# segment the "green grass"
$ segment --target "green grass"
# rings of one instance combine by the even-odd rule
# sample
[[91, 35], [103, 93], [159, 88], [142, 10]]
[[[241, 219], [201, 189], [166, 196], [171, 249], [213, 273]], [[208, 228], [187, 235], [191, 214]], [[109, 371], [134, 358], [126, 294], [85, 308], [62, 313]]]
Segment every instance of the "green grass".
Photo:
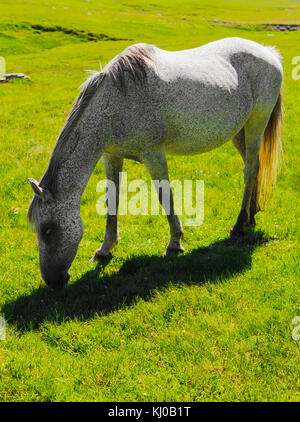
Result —
[[[1, 179], [0, 192], [0, 313], [7, 321], [7, 338], [0, 342], [0, 399], [4, 401], [249, 401], [300, 401], [299, 371], [300, 348], [291, 336], [293, 317], [300, 314], [299, 291], [299, 171], [300, 82], [292, 79], [292, 57], [299, 55], [300, 32], [265, 31], [258, 25], [265, 23], [300, 23], [300, 2], [263, 0], [250, 2], [232, 1], [153, 1], [150, 5], [137, 2], [64, 0], [60, 1], [2, 1], [0, 21], [0, 56], [6, 56], [7, 72], [22, 72], [30, 75], [31, 81], [17, 81], [0, 85], [0, 175]], [[201, 227], [185, 227], [184, 255], [166, 260], [162, 254], [168, 242], [169, 232], [165, 216], [120, 216], [120, 242], [112, 260], [102, 267], [96, 267], [88, 261], [104, 237], [105, 219], [96, 213], [97, 182], [105, 177], [102, 162], [97, 166], [83, 195], [81, 213], [85, 226], [85, 233], [71, 271], [72, 278], [64, 292], [55, 293], [46, 288], [39, 272], [36, 235], [29, 230], [26, 215], [32, 194], [26, 177], [39, 179], [45, 170], [57, 136], [86, 76], [85, 69], [97, 69], [130, 44], [143, 41], [171, 50], [188, 49], [226, 36], [239, 36], [278, 47], [284, 59], [284, 89], [285, 123], [283, 137], [286, 164], [279, 175], [278, 184], [265, 212], [258, 214], [256, 232], [249, 235], [248, 242], [228, 243], [228, 234], [237, 217], [243, 190], [243, 168], [241, 159], [230, 143], [212, 152], [194, 157], [168, 157], [170, 179], [197, 179], [200, 169], [205, 173], [205, 221]], [[125, 162], [129, 182], [136, 177], [151, 181], [144, 167], [132, 161]], [[230, 27], [208, 23], [213, 19], [251, 25]], [[87, 33], [106, 37], [106, 41], [89, 41]]]

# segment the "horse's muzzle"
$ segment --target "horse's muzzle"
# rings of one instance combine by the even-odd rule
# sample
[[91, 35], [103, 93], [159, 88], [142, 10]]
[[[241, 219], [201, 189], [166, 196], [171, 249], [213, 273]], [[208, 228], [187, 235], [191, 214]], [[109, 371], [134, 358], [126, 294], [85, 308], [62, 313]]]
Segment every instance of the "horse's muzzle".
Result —
[[49, 278], [45, 277], [44, 279], [48, 287], [52, 289], [60, 289], [64, 287], [68, 282], [69, 278], [70, 280], [70, 275], [68, 271], [67, 273], [61, 274], [58, 276], [54, 278]]

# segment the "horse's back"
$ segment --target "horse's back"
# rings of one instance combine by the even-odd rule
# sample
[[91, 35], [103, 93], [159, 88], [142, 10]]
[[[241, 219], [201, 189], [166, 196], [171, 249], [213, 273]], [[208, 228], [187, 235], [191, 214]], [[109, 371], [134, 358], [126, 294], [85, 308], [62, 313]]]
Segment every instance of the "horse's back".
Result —
[[227, 38], [208, 43], [202, 46], [186, 50], [176, 51], [167, 51], [154, 47], [154, 60], [157, 65], [156, 69], [160, 78], [166, 81], [171, 81], [180, 77], [186, 77], [201, 80], [205, 83], [216, 83], [220, 82], [220, 75], [223, 69], [222, 64], [226, 63], [230, 63], [236, 72], [243, 72], [246, 68], [249, 72], [249, 68], [254, 62], [257, 66], [259, 62], [265, 66], [268, 65], [273, 68], [275, 72], [283, 73], [279, 57], [280, 55], [274, 47], [266, 47], [253, 41], [236, 37], [232, 38]]
[[203, 152], [217, 147], [232, 138], [244, 125], [257, 101], [267, 102], [274, 101], [272, 97], [277, 95], [272, 87], [275, 79], [280, 79], [281, 65], [277, 57], [266, 48], [254, 42], [238, 38], [229, 38], [207, 44], [201, 47], [182, 51], [170, 52], [154, 48], [155, 73], [152, 82], [154, 91], [164, 105], [168, 129], [166, 148], [170, 153], [181, 154], [189, 154]]

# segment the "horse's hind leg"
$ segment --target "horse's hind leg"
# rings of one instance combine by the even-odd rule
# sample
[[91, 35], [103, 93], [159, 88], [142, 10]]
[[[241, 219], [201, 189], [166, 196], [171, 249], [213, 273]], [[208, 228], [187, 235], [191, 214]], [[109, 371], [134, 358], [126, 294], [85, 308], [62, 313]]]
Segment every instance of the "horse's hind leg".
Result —
[[[103, 161], [105, 169], [107, 180], [107, 192], [108, 196], [107, 200], [107, 204], [112, 203], [112, 210], [108, 207], [105, 236], [104, 240], [100, 248], [96, 250], [95, 256], [90, 261], [100, 260], [104, 258], [109, 256], [111, 250], [118, 242], [118, 228], [117, 215], [119, 200], [119, 192], [120, 174], [122, 171], [123, 163], [123, 159], [112, 155], [105, 152], [103, 156]], [[113, 197], [108, 195], [115, 195]], [[112, 184], [112, 186], [108, 185]]]
[[244, 128], [242, 128], [242, 129], [238, 134], [233, 137], [232, 142], [239, 152], [245, 164], [246, 154], [245, 137], [244, 132]]
[[[244, 128], [236, 135], [235, 135], [232, 141], [234, 146], [236, 147], [240, 154], [243, 160], [244, 164], [246, 164], [246, 154], [245, 135]], [[256, 187], [257, 181], [257, 176], [254, 188], [252, 192], [250, 203], [249, 216], [249, 221], [250, 225], [255, 225], [255, 214], [260, 210], [258, 205], [257, 202], [257, 191]]]
[[265, 128], [268, 122], [268, 118], [263, 118], [265, 119], [251, 117], [244, 127], [244, 146], [242, 140], [242, 133], [239, 133], [233, 142], [242, 155], [245, 165], [244, 174], [245, 188], [240, 212], [236, 223], [231, 232], [231, 236], [244, 235], [244, 228], [246, 224], [254, 222], [254, 215], [257, 211], [256, 202], [256, 188], [259, 165], [259, 151]]
[[169, 181], [167, 163], [164, 152], [156, 151], [149, 151], [143, 154], [143, 162], [147, 168], [155, 185], [161, 205], [163, 206], [167, 216], [170, 228], [171, 238], [167, 248], [165, 254], [174, 254], [185, 251], [181, 244], [180, 240], [183, 235], [182, 225], [177, 215], [174, 210], [173, 197]]

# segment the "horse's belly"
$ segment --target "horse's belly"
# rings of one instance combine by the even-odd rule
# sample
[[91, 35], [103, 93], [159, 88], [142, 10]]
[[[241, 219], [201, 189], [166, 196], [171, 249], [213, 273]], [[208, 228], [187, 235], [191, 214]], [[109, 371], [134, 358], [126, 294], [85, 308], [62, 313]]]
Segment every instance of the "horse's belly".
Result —
[[212, 102], [204, 107], [203, 102], [200, 106], [191, 108], [192, 101], [185, 106], [171, 108], [166, 112], [168, 129], [165, 143], [167, 153], [184, 155], [187, 154], [196, 154], [208, 151], [218, 147], [234, 137], [240, 131], [247, 121], [252, 106], [252, 102], [250, 98], [246, 101], [241, 101], [236, 97], [232, 98], [227, 98], [220, 105], [220, 102]]
[[201, 138], [196, 139], [192, 137], [187, 137], [185, 136], [180, 139], [176, 139], [171, 142], [167, 142], [165, 150], [168, 154], [181, 155], [187, 155], [200, 154], [211, 150], [217, 148], [229, 140], [231, 138], [221, 139], [215, 139], [210, 141], [201, 139]]
[[240, 131], [244, 124], [247, 116], [240, 116], [239, 120], [232, 120], [226, 123], [217, 117], [215, 118], [214, 122], [205, 121], [200, 117], [182, 116], [175, 118], [169, 119], [168, 130], [168, 135], [165, 143], [166, 151], [171, 154], [186, 155], [193, 154], [197, 154], [209, 151], [220, 146], [229, 140]]

